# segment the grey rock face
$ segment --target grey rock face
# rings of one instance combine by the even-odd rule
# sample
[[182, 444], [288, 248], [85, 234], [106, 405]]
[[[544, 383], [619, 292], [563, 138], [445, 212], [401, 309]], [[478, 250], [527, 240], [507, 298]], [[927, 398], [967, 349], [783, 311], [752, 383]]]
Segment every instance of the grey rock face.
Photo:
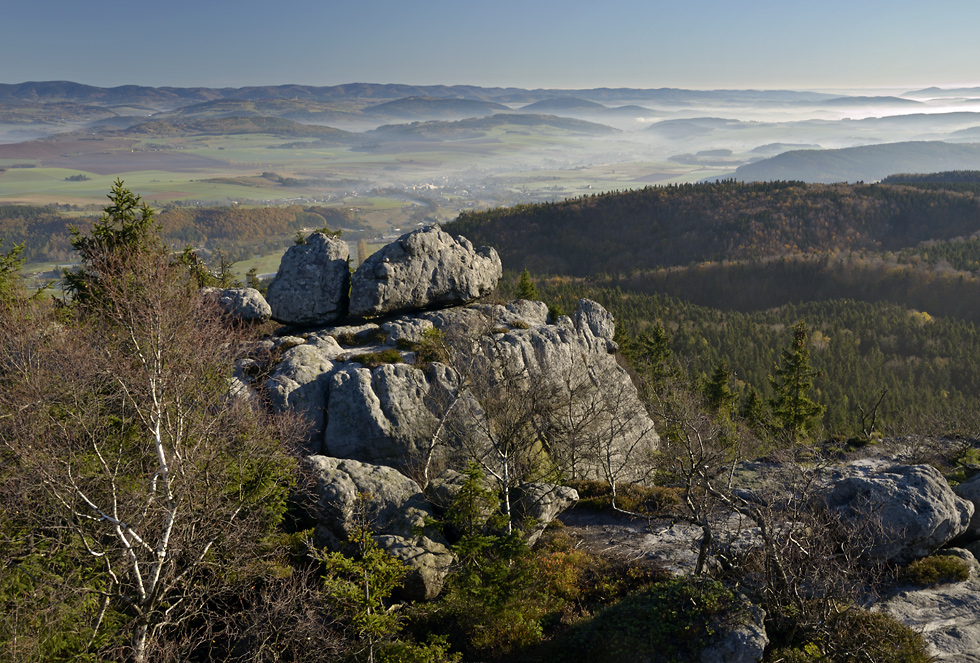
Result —
[[492, 292], [502, 274], [500, 259], [495, 250], [487, 247], [476, 248], [463, 237], [456, 239], [434, 226], [406, 234], [368, 258], [356, 271], [351, 282], [350, 314], [354, 316], [365, 317], [416, 310], [445, 307], [469, 303]]
[[380, 328], [386, 335], [386, 342], [391, 345], [395, 345], [400, 341], [411, 343], [418, 343], [422, 341], [427, 330], [433, 329], [433, 324], [428, 320], [406, 316], [382, 324]]
[[575, 505], [579, 499], [577, 491], [572, 488], [548, 483], [535, 482], [520, 485], [513, 491], [514, 503], [514, 512], [523, 523], [522, 528], [528, 531], [528, 544], [533, 545], [540, 537], [548, 526], [558, 515]]
[[[329, 455], [394, 466], [413, 476], [421, 470], [439, 426], [440, 419], [457, 389], [451, 373], [442, 365], [432, 365], [425, 371], [403, 364], [390, 364], [371, 369], [348, 366], [329, 377], [328, 414], [324, 439], [325, 450]], [[437, 456], [445, 449], [441, 444], [434, 452]]]
[[880, 520], [880, 530], [873, 533], [874, 539], [871, 554], [902, 564], [930, 554], [966, 530], [974, 513], [973, 504], [956, 496], [939, 471], [928, 465], [901, 466], [897, 464], [880, 473], [847, 478], [835, 484], [826, 495], [826, 506], [837, 511], [845, 520], [861, 526]]
[[345, 242], [322, 233], [313, 233], [304, 244], [293, 246], [283, 256], [278, 273], [268, 288], [266, 298], [271, 308], [271, 317], [282, 324], [305, 326], [330, 324], [346, 316], [347, 312], [350, 277], [348, 264], [349, 250]]
[[[609, 353], [609, 337], [595, 335], [588, 319], [603, 320], [599, 311], [608, 316], [599, 304], [582, 299], [574, 320], [563, 316], [556, 325], [542, 325], [484, 336], [477, 341], [486, 360], [477, 370], [477, 374], [490, 375], [503, 371], [512, 376], [522, 376], [528, 393], [517, 394], [516, 398], [534, 399], [543, 405], [553, 443], [550, 449], [552, 458], [570, 479], [607, 479], [611, 474], [618, 481], [638, 481], [644, 478], [640, 473], [641, 460], [658, 447], [659, 437], [628, 375]], [[611, 336], [612, 329], [596, 326], [604, 334]]]
[[[539, 417], [548, 419], [551, 458], [573, 479], [606, 479], [610, 473], [620, 481], [640, 480], [639, 461], [658, 446], [659, 439], [628, 375], [609, 353], [610, 319], [597, 303], [584, 301], [578, 324], [566, 317], [557, 325], [523, 323], [546, 316], [546, 312], [533, 304], [518, 309], [522, 324], [513, 329], [502, 327], [497, 315], [516, 315], [503, 307], [483, 307], [432, 312], [418, 317], [430, 322], [466, 355], [457, 368], [434, 363], [424, 371], [405, 365], [384, 366], [371, 370], [349, 366], [331, 377], [324, 449], [329, 455], [391, 465], [412, 472], [408, 465], [425, 457], [438, 431], [438, 467], [454, 447], [465, 447], [460, 458], [476, 459], [485, 455], [487, 437], [476, 424], [484, 420], [482, 398], [495, 399], [494, 408], [509, 399], [517, 408], [536, 402]], [[595, 336], [593, 325], [604, 335]]]
[[969, 480], [954, 487], [953, 490], [957, 496], [970, 502], [974, 505], [974, 514], [964, 535], [971, 539], [980, 539], [980, 475], [976, 475]]
[[873, 606], [873, 610], [887, 612], [907, 626], [922, 633], [929, 647], [928, 652], [935, 661], [946, 663], [980, 663], [980, 621], [977, 617], [980, 613], [980, 578], [972, 577], [964, 582], [903, 591]]
[[588, 299], [581, 299], [573, 316], [574, 325], [579, 329], [588, 328], [597, 342], [605, 341], [607, 351], [612, 353], [618, 350], [618, 346], [613, 340], [615, 332], [615, 323], [612, 315], [596, 302]]
[[310, 425], [307, 437], [308, 448], [311, 453], [320, 453], [325, 420], [325, 410], [329, 375], [336, 367], [333, 361], [341, 351], [340, 347], [331, 337], [332, 345], [325, 340], [316, 345], [308, 344], [298, 345], [285, 351], [279, 364], [265, 384], [266, 390], [270, 397], [273, 408], [278, 414], [292, 409], [308, 418]]
[[379, 545], [405, 561], [413, 568], [406, 587], [409, 599], [426, 599], [435, 597], [441, 590], [445, 576], [452, 561], [452, 557], [441, 535], [426, 528], [426, 520], [434, 516], [433, 510], [416, 484], [393, 468], [315, 455], [307, 458], [306, 463], [316, 479], [315, 491], [317, 498], [315, 513], [317, 524], [314, 531], [314, 543], [339, 551], [349, 534], [366, 521]]
[[272, 312], [270, 306], [260, 292], [253, 288], [236, 288], [226, 289], [208, 288], [204, 291], [207, 296], [214, 296], [226, 315], [244, 322], [255, 323], [261, 323], [269, 320]]

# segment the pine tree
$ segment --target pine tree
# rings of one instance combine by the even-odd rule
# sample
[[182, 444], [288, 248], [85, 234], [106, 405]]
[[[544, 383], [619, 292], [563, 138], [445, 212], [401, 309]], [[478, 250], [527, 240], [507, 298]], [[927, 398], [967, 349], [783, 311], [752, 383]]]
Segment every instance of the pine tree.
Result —
[[821, 374], [810, 367], [809, 349], [807, 344], [808, 334], [805, 321], [800, 321], [794, 328], [794, 337], [790, 347], [783, 350], [781, 354], [781, 363], [774, 366], [774, 375], [770, 375], [770, 382], [776, 395], [771, 401], [773, 414], [792, 442], [799, 442], [809, 439], [819, 425], [826, 407], [812, 400], [809, 395], [814, 379]]
[[706, 403], [713, 411], [730, 419], [735, 416], [738, 397], [731, 388], [730, 383], [732, 372], [725, 361], [720, 361], [716, 366], [710, 379], [704, 385], [704, 396]]
[[516, 295], [518, 299], [531, 300], [539, 300], [539, 295], [536, 286], [530, 275], [529, 271], [525, 268], [521, 274], [518, 284]]

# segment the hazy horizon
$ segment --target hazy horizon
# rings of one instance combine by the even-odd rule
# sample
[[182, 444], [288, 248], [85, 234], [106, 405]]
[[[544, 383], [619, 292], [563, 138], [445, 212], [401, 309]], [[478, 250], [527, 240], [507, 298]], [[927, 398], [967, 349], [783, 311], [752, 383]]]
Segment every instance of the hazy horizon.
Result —
[[345, 4], [290, 0], [275, 5], [245, 0], [232, 6], [176, 0], [167, 4], [97, 0], [87, 4], [56, 0], [41, 0], [31, 3], [12, 3], [4, 9], [5, 39], [0, 45], [0, 81], [7, 83], [64, 80], [102, 87], [136, 84], [157, 87], [236, 87], [290, 84], [325, 86], [357, 82], [560, 89], [622, 88], [753, 89], [908, 91], [933, 86], [947, 88], [980, 86], [975, 66], [980, 50], [972, 32], [980, 16], [980, 4], [951, 0], [931, 2], [928, 9], [911, 0], [799, 3], [753, 0], [737, 4], [711, 0], [700, 3], [620, 1], [598, 7], [589, 3], [503, 0], [490, 7], [433, 0], [410, 5], [389, 0]]

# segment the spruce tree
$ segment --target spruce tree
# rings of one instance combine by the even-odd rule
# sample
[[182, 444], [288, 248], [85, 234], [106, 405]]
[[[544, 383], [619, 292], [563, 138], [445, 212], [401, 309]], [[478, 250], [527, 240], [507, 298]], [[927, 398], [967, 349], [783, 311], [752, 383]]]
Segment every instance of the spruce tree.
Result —
[[530, 275], [529, 271], [525, 268], [522, 272], [519, 279], [516, 295], [518, 299], [531, 300], [539, 300], [539, 295], [536, 286]]
[[772, 413], [792, 442], [799, 442], [809, 439], [819, 425], [825, 409], [824, 405], [814, 402], [809, 395], [814, 379], [821, 374], [811, 368], [809, 355], [807, 326], [802, 320], [794, 328], [794, 336], [791, 345], [782, 351], [780, 364], [774, 365], [774, 375], [769, 376], [775, 395], [771, 401]]

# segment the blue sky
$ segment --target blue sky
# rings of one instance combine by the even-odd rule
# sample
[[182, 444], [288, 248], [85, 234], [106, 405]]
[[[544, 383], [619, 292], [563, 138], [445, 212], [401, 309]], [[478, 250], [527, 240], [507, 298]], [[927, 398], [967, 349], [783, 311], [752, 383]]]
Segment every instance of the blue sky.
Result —
[[592, 1], [497, 0], [487, 4], [445, 0], [337, 2], [333, 0], [235, 0], [171, 0], [167, 3], [144, 0], [0, 0], [0, 83], [63, 79], [100, 86], [127, 84], [218, 87], [294, 83], [322, 86], [356, 82], [571, 88], [611, 87], [756, 88], [903, 88], [980, 85], [980, 3], [973, 0], [808, 1], [786, 0], [622, 0]]

